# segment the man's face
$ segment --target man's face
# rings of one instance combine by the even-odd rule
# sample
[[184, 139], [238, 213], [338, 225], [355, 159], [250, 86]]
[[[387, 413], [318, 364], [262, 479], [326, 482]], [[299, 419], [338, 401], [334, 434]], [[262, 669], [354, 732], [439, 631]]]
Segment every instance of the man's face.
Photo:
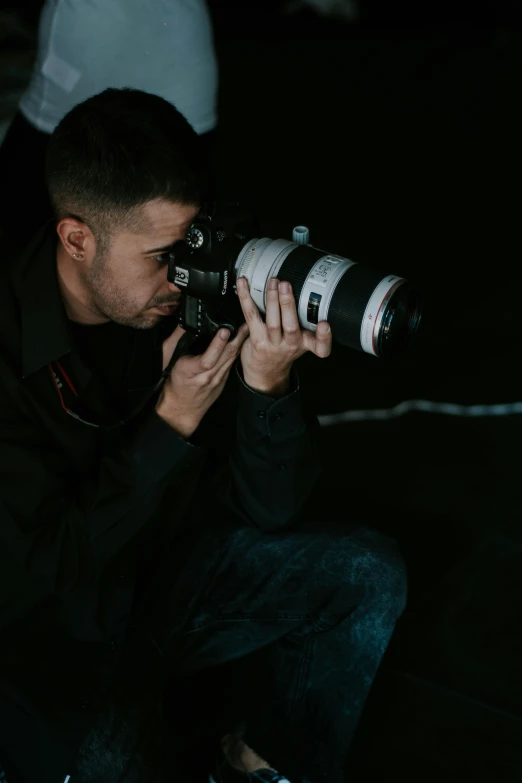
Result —
[[151, 329], [165, 316], [174, 313], [178, 306], [181, 298], [180, 290], [167, 281], [168, 265], [168, 249], [179, 240], [183, 240], [198, 211], [198, 207], [182, 205], [158, 200], [144, 204], [143, 213], [148, 226], [144, 233], [119, 232], [113, 236], [110, 248], [106, 251], [97, 251], [89, 267], [83, 271], [82, 282], [88, 291], [90, 299], [90, 308], [105, 317], [122, 325], [140, 329]]

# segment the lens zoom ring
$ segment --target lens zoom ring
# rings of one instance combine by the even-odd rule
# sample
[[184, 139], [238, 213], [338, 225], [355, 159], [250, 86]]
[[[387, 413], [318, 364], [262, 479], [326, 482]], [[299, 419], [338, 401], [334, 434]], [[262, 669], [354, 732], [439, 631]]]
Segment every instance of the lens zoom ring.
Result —
[[386, 276], [382, 271], [355, 263], [344, 273], [336, 287], [329, 307], [327, 319], [331, 327], [334, 338], [344, 344], [361, 351], [361, 327], [364, 314], [370, 298], [377, 285]]
[[298, 246], [288, 254], [281, 267], [278, 274], [278, 279], [291, 282], [294, 298], [299, 303], [301, 292], [310, 271], [314, 264], [326, 254], [324, 252], [308, 246], [307, 245]]

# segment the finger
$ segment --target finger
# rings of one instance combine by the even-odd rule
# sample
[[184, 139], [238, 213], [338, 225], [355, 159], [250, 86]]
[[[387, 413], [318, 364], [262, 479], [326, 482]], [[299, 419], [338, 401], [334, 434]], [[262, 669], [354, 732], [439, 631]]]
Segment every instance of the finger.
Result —
[[248, 326], [245, 322], [239, 329], [235, 338], [231, 341], [229, 341], [213, 368], [211, 372], [216, 373], [225, 364], [232, 362], [238, 357], [242, 346], [249, 335]]
[[233, 356], [223, 363], [216, 371], [214, 377], [214, 385], [217, 386], [221, 385], [227, 379], [230, 372], [238, 356]]
[[218, 368], [230, 360], [235, 361], [239, 355], [241, 347], [247, 338], [249, 333], [248, 330], [248, 324], [242, 324], [239, 328], [236, 335], [233, 340], [230, 340], [225, 349], [216, 363], [216, 368]]
[[198, 372], [206, 372], [215, 368], [221, 361], [231, 355], [237, 355], [242, 345], [249, 335], [249, 329], [248, 324], [243, 323], [238, 330], [235, 339], [230, 342], [230, 330], [225, 328], [219, 330], [216, 334], [204, 353], [199, 358]]
[[163, 343], [163, 370], [165, 369], [173, 355], [179, 341], [186, 332], [179, 324], [174, 331]]
[[199, 372], [205, 372], [214, 368], [223, 354], [227, 345], [230, 335], [230, 330], [226, 329], [219, 329], [207, 348], [203, 354], [199, 358]]
[[311, 331], [304, 331], [303, 333], [305, 346], [307, 351], [310, 351], [320, 358], [325, 358], [330, 355], [332, 348], [332, 335], [330, 327], [326, 321], [322, 321], [317, 326], [315, 333]]
[[295, 300], [292, 291], [291, 284], [287, 281], [279, 283], [279, 298], [283, 331], [285, 341], [290, 344], [301, 342], [301, 327], [299, 322]]
[[257, 307], [250, 294], [248, 282], [246, 278], [238, 278], [236, 285], [240, 302], [245, 319], [252, 335], [261, 337], [264, 333], [265, 327]]
[[266, 295], [266, 310], [265, 323], [268, 333], [270, 342], [277, 345], [282, 341], [281, 318], [281, 308], [279, 298], [279, 282], [276, 277], [269, 280]]
[[250, 334], [249, 325], [245, 322], [240, 327], [237, 332], [236, 336], [233, 340], [231, 344], [238, 345], [236, 346], [241, 347]]

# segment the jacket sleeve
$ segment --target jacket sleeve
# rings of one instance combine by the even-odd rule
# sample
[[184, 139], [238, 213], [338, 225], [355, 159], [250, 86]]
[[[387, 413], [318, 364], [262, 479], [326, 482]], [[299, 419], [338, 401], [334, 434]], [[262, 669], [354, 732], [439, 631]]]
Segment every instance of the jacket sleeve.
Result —
[[319, 425], [316, 416], [303, 409], [298, 375], [295, 366], [292, 373], [290, 394], [277, 400], [251, 390], [243, 381], [239, 361], [236, 366], [236, 393], [233, 403], [235, 422], [230, 434], [222, 434], [222, 441], [231, 438], [227, 456], [228, 470], [223, 471], [222, 489], [219, 495], [222, 504], [242, 519], [267, 532], [279, 531], [297, 521], [303, 510], [321, 471], [319, 440]]
[[95, 472], [71, 484], [63, 464], [63, 456], [54, 452], [52, 446], [45, 450], [35, 445], [34, 425], [17, 412], [0, 410], [0, 544], [2, 555], [36, 579], [43, 588], [56, 595], [67, 592], [82, 584], [92, 583], [106, 563], [145, 526], [158, 507], [168, 483], [192, 465], [194, 457], [200, 450], [180, 437], [155, 413], [151, 414], [124, 449], [100, 458]]

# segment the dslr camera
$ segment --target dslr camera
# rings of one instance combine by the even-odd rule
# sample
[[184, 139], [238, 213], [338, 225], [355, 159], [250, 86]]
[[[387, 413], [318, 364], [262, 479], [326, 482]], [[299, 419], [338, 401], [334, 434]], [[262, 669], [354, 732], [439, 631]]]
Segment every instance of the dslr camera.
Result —
[[170, 253], [168, 279], [183, 292], [179, 324], [195, 338], [211, 337], [221, 327], [229, 328], [232, 338], [244, 320], [236, 289], [237, 277], [247, 277], [252, 298], [261, 312], [265, 314], [268, 280], [273, 277], [291, 282], [301, 328], [314, 331], [319, 321], [326, 320], [331, 326], [333, 341], [381, 358], [401, 354], [410, 344], [419, 326], [421, 315], [421, 295], [416, 286], [404, 278], [356, 263], [342, 256], [315, 248], [308, 243], [308, 229], [302, 226], [294, 227], [292, 240], [264, 238], [254, 215], [237, 203], [212, 204], [201, 212], [191, 226], [184, 241], [176, 244]]

